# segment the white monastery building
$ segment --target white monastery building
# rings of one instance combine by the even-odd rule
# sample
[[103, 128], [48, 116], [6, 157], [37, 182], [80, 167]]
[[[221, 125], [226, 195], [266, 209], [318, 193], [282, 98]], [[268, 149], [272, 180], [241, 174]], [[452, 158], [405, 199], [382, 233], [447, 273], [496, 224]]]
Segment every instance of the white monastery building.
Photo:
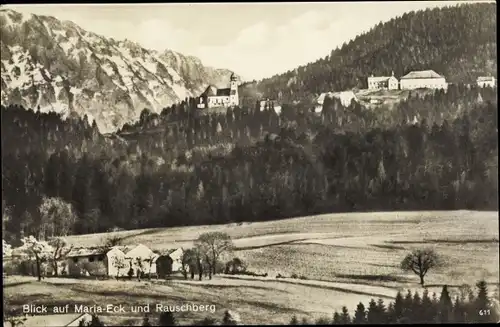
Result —
[[448, 85], [445, 78], [432, 70], [427, 70], [423, 71], [412, 71], [400, 79], [400, 86], [401, 90], [424, 89], [447, 89]]
[[394, 73], [393, 71], [391, 76], [373, 76], [368, 77], [368, 89], [383, 89], [396, 90], [399, 88], [399, 84], [398, 79], [394, 77]]
[[228, 88], [219, 89], [212, 85], [209, 85], [205, 91], [201, 95], [198, 99], [197, 107], [201, 109], [213, 107], [233, 107], [239, 105], [239, 100], [238, 89], [239, 81], [237, 77], [233, 73], [230, 77], [230, 87]]
[[481, 76], [477, 78], [477, 83], [478, 87], [484, 88], [485, 87], [489, 87], [494, 88], [496, 85], [496, 79], [492, 76]]

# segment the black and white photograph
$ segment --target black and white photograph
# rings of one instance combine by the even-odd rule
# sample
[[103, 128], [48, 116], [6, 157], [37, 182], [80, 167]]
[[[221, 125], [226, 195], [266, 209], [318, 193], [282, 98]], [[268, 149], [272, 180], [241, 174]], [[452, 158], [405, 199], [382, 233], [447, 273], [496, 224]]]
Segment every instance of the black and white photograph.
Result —
[[496, 1], [466, 1], [108, 3], [68, 4], [7, 4], [0, 6], [3, 327], [420, 324], [500, 323], [500, 276], [498, 186], [497, 19]]

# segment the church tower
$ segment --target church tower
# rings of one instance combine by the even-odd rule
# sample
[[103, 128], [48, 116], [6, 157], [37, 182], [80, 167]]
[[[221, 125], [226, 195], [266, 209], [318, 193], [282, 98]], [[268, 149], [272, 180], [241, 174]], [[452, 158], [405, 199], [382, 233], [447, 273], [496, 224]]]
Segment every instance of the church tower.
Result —
[[238, 86], [239, 82], [237, 77], [236, 77], [234, 73], [232, 73], [230, 79], [230, 101], [229, 105], [232, 106], [238, 106], [239, 104]]

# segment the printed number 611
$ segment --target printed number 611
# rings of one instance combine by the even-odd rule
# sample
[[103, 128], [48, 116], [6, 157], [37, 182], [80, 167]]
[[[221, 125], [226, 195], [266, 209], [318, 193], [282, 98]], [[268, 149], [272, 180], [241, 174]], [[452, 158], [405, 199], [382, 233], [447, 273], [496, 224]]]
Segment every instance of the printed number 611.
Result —
[[490, 309], [486, 309], [488, 310], [479, 310], [479, 315], [482, 316], [486, 316], [491, 315], [491, 313]]

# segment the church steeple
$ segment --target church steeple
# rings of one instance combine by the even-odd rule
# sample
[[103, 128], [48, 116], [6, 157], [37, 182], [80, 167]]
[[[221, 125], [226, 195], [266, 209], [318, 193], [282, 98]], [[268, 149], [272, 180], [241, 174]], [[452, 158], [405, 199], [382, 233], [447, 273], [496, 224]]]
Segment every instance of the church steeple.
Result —
[[237, 76], [233, 72], [230, 77], [230, 105], [232, 106], [236, 106], [239, 104], [238, 85], [238, 80]]

